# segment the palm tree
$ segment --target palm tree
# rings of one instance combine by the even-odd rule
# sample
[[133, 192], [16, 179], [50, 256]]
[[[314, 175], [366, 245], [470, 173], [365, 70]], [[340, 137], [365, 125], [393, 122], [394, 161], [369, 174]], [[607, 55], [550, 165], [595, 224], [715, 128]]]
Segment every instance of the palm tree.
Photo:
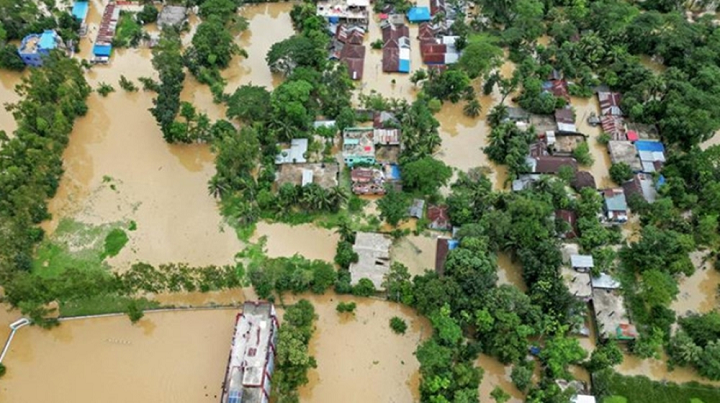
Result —
[[338, 227], [335, 233], [339, 234], [342, 241], [348, 242], [353, 244], [355, 240], [355, 231], [351, 227], [349, 220], [344, 217], [338, 222]]
[[208, 191], [210, 195], [216, 198], [220, 198], [228, 189], [223, 179], [216, 174], [210, 180], [208, 184]]
[[508, 107], [503, 104], [497, 104], [487, 115], [487, 119], [490, 126], [493, 127], [499, 126], [502, 121], [508, 116]]
[[473, 118], [479, 116], [482, 109], [481, 105], [480, 104], [477, 99], [472, 99], [464, 105], [463, 110], [463, 111], [466, 116], [473, 117]]

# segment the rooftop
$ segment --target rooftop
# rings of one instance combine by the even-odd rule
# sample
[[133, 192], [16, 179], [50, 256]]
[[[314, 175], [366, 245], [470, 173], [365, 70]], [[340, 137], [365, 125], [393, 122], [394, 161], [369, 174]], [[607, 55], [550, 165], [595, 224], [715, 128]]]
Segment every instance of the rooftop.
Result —
[[411, 205], [408, 209], [408, 216], [413, 217], [419, 219], [421, 219], [423, 216], [425, 204], [425, 200], [421, 199], [414, 199]]
[[326, 189], [338, 186], [339, 165], [336, 163], [307, 163], [291, 164], [282, 164], [276, 172], [278, 186], [288, 183], [296, 185], [306, 185], [309, 176], [310, 183], [314, 183]]
[[316, 10], [317, 15], [330, 19], [343, 19], [351, 21], [360, 21], [365, 22], [369, 16], [368, 8], [370, 4], [370, 0], [347, 0], [345, 1], [338, 0], [334, 1], [328, 1], [318, 2]]
[[352, 156], [374, 156], [375, 152], [374, 132], [372, 127], [354, 127], [344, 129], [343, 134], [343, 154], [345, 157]]
[[653, 125], [643, 124], [632, 122], [626, 122], [627, 130], [635, 132], [639, 140], [654, 140], [659, 139], [658, 129]]
[[608, 148], [612, 163], [618, 163], [623, 162], [629, 165], [633, 171], [637, 172], [643, 169], [640, 159], [638, 158], [635, 146], [631, 141], [608, 141]]
[[615, 279], [612, 276], [605, 273], [601, 273], [598, 277], [594, 277], [590, 280], [592, 280], [592, 287], [599, 289], [619, 289], [622, 285]]
[[571, 264], [572, 268], [590, 268], [594, 267], [594, 263], [592, 255], [583, 255], [575, 254], [570, 256]]
[[82, 22], [85, 20], [88, 12], [89, 4], [87, 1], [77, 1], [73, 4], [72, 13], [73, 17]]
[[447, 230], [451, 229], [451, 225], [447, 210], [448, 210], [447, 206], [441, 205], [429, 205], [427, 211], [427, 218], [430, 222], [429, 227], [436, 230]]
[[25, 37], [22, 41], [18, 51], [22, 54], [32, 54], [40, 52], [47, 52], [50, 50], [57, 48], [62, 45], [62, 40], [54, 30], [46, 30], [41, 34], [31, 34]]
[[633, 140], [626, 135], [624, 119], [620, 116], [607, 115], [600, 118], [602, 130], [610, 135], [612, 140]]
[[521, 108], [517, 107], [508, 107], [507, 112], [508, 114], [506, 119], [514, 121], [524, 121], [529, 122], [530, 118], [530, 113]]
[[582, 143], [586, 142], [586, 137], [579, 133], [575, 133], [567, 132], [563, 134], [556, 132], [554, 138], [554, 143], [551, 145], [555, 155], [565, 155], [570, 156], [577, 147]]
[[539, 173], [554, 174], [558, 172], [562, 166], [569, 166], [573, 172], [577, 171], [577, 162], [574, 158], [566, 157], [544, 156], [539, 157], [529, 158], [527, 162], [529, 163], [531, 171], [535, 173]]
[[651, 203], [655, 201], [657, 197], [657, 191], [651, 176], [646, 174], [636, 174], [633, 179], [623, 184], [623, 188], [627, 199], [628, 198], [634, 195], [639, 195], [646, 201]]
[[609, 115], [622, 116], [622, 112], [620, 108], [621, 100], [621, 94], [614, 92], [608, 92], [600, 91], [598, 93], [598, 97], [601, 111], [601, 115]]
[[273, 351], [271, 347], [277, 327], [277, 320], [275, 310], [272, 304], [264, 302], [246, 302], [243, 307], [243, 313], [238, 315], [227, 369], [222, 398], [222, 403], [232, 403], [239, 402], [238, 398], [242, 397], [242, 402], [259, 403], [263, 401], [263, 384], [269, 362], [273, 359]]
[[305, 155], [307, 151], [308, 147], [308, 139], [292, 139], [290, 147], [281, 149], [279, 154], [276, 157], [275, 164], [301, 163], [305, 163], [306, 159]]
[[162, 9], [159, 14], [157, 22], [157, 26], [176, 26], [182, 24], [185, 20], [187, 15], [187, 11], [186, 7], [170, 5], [165, 5]]
[[605, 211], [614, 211], [625, 212], [627, 209], [627, 204], [626, 199], [623, 188], [618, 188], [616, 189], [607, 189], [603, 190], [604, 201]]
[[575, 176], [571, 182], [571, 186], [578, 192], [585, 187], [589, 187], [595, 190], [596, 186], [595, 179], [591, 173], [583, 171], [577, 171]]
[[556, 219], [563, 221], [569, 225], [569, 230], [562, 234], [558, 234], [563, 238], [568, 239], [572, 239], [577, 237], [577, 215], [574, 211], [570, 210], [564, 210], [560, 209], [555, 211], [555, 215]]
[[365, 278], [371, 280], [377, 290], [383, 290], [382, 284], [384, 280], [384, 276], [389, 272], [390, 266], [390, 249], [392, 242], [386, 235], [376, 233], [357, 232], [353, 249], [358, 255], [358, 262], [351, 264], [349, 270], [351, 274], [351, 284], [356, 285], [360, 279]]
[[456, 240], [443, 237], [439, 237], [437, 240], [436, 249], [436, 255], [435, 268], [437, 273], [441, 275], [444, 273], [444, 267], [446, 260], [449, 251], [454, 249], [458, 246], [459, 242]]
[[627, 311], [624, 305], [624, 299], [617, 290], [603, 289], [593, 288], [592, 297], [596, 320], [600, 336], [604, 339], [613, 338], [617, 338], [618, 329], [625, 325], [629, 325], [629, 319], [627, 315]]
[[374, 168], [353, 168], [351, 171], [351, 186], [353, 193], [361, 195], [372, 194], [385, 194], [386, 192], [384, 185], [386, 180], [386, 176], [382, 170]]
[[564, 265], [561, 269], [561, 275], [571, 294], [577, 298], [587, 300], [591, 298], [592, 292], [591, 282], [589, 273], [582, 273], [574, 270]]

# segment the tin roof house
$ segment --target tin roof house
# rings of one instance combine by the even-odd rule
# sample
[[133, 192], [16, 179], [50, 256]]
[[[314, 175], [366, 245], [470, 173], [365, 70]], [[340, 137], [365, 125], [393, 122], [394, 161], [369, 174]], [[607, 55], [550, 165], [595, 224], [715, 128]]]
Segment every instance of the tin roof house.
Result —
[[53, 49], [63, 49], [64, 45], [59, 35], [53, 30], [46, 30], [41, 34], [32, 34], [28, 35], [23, 39], [19, 48], [18, 49], [18, 54], [27, 66], [38, 67], [43, 66], [43, 59], [48, 56]]
[[318, 2], [316, 8], [316, 14], [326, 19], [329, 23], [334, 24], [344, 22], [364, 27], [368, 27], [369, 17], [370, 0], [332, 0]]
[[603, 207], [606, 221], [613, 223], [625, 223], [628, 219], [628, 210], [627, 203], [624, 191], [621, 187], [616, 189], [606, 189], [601, 192], [604, 198], [604, 202]]
[[383, 23], [381, 27], [383, 38], [383, 60], [382, 62], [383, 72], [391, 72], [410, 73], [410, 46], [409, 29], [405, 24], [398, 25], [387, 23]]
[[342, 149], [344, 161], [347, 166], [352, 168], [356, 164], [360, 163], [367, 164], [373, 164], [376, 162], [375, 155], [375, 143], [373, 139], [373, 127], [355, 127], [353, 128], [346, 128], [343, 132], [343, 147]]
[[621, 100], [621, 95], [615, 92], [611, 92], [599, 91], [597, 94], [599, 100], [601, 115], [605, 115], [622, 116], [623, 114], [620, 108]]

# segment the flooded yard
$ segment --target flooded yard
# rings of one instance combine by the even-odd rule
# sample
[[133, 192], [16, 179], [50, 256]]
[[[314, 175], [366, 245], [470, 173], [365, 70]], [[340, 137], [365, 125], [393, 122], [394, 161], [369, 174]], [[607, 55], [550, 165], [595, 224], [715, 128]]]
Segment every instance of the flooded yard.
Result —
[[497, 385], [511, 396], [507, 403], [521, 403], [524, 401], [523, 394], [513, 384], [510, 378], [511, 368], [505, 366], [495, 358], [489, 356], [482, 353], [477, 361], [476, 365], [484, 369], [484, 374], [479, 389], [480, 402], [489, 402], [493, 401], [490, 394]]
[[5, 109], [6, 104], [14, 103], [18, 101], [19, 97], [14, 90], [15, 86], [21, 82], [22, 76], [20, 73], [3, 70], [0, 74], [0, 131], [5, 131], [8, 136], [12, 136], [12, 133], [16, 130], [17, 125], [13, 117], [12, 113]]
[[691, 259], [696, 269], [695, 273], [689, 277], [684, 276], [679, 282], [679, 286], [680, 292], [675, 301], [671, 304], [671, 308], [676, 312], [678, 316], [685, 316], [689, 311], [697, 313], [706, 313], [718, 307], [718, 287], [720, 284], [720, 273], [712, 267], [711, 261], [703, 262], [703, 252], [696, 251], [690, 254]]
[[[346, 296], [329, 295], [311, 298], [319, 318], [316, 324], [316, 331], [310, 343], [310, 353], [316, 357], [318, 368], [309, 372], [310, 383], [300, 389], [301, 402], [311, 403], [334, 403], [340, 401], [347, 403], [386, 402], [408, 402], [419, 401], [419, 363], [413, 354], [418, 343], [431, 335], [431, 327], [427, 320], [418, 316], [410, 309], [401, 305], [372, 299], [353, 299]], [[394, 315], [404, 319], [409, 325], [405, 335], [394, 334], [389, 327], [389, 321]], [[339, 301], [356, 301], [358, 306], [355, 315], [337, 313], [334, 308]]]
[[266, 248], [268, 257], [274, 258], [279, 257], [288, 257], [298, 254], [310, 259], [317, 259], [332, 262], [334, 258], [339, 235], [332, 230], [317, 227], [311, 224], [305, 224], [296, 226], [280, 223], [274, 223], [258, 222], [252, 241], [256, 242], [263, 236], [267, 238]]
[[418, 236], [411, 235], [403, 238], [393, 244], [392, 255], [393, 261], [397, 261], [407, 266], [409, 272], [412, 276], [424, 274], [426, 270], [435, 271], [435, 264], [437, 241], [437, 235], [432, 236], [423, 234]]
[[581, 170], [591, 172], [599, 189], [614, 186], [612, 181], [609, 177], [609, 170], [611, 163], [609, 153], [606, 145], [600, 144], [597, 140], [602, 131], [600, 126], [593, 127], [587, 123], [587, 119], [592, 113], [599, 114], [599, 104], [596, 95], [589, 98], [583, 98], [571, 97], [571, 105], [575, 112], [576, 116], [576, 125], [579, 132], [586, 135], [591, 154], [594, 160], [593, 166], [580, 166]]

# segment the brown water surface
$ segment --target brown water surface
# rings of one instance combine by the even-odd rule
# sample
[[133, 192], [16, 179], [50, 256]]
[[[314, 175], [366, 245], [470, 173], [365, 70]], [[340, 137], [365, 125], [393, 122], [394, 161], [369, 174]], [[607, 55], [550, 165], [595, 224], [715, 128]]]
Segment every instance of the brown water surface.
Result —
[[581, 166], [581, 170], [590, 172], [594, 176], [596, 183], [599, 188], [604, 188], [614, 186], [609, 176], [609, 168], [611, 164], [607, 146], [599, 143], [596, 138], [603, 132], [600, 126], [593, 127], [587, 123], [587, 119], [592, 113], [599, 114], [599, 106], [597, 96], [593, 96], [589, 98], [585, 98], [571, 97], [571, 104], [576, 114], [576, 124], [578, 131], [588, 136], [587, 139], [591, 154], [594, 159], [594, 163], [591, 167]]
[[[309, 373], [310, 383], [300, 389], [301, 402], [334, 403], [340, 401], [348, 403], [383, 402], [408, 402], [419, 401], [419, 363], [413, 354], [418, 344], [430, 335], [431, 328], [427, 320], [416, 315], [413, 310], [401, 305], [372, 299], [356, 299], [347, 296], [328, 295], [311, 298], [318, 315], [315, 333], [310, 343], [310, 352], [316, 358], [318, 367]], [[394, 315], [404, 319], [409, 326], [405, 335], [395, 335], [389, 327], [389, 321]], [[339, 314], [334, 310], [339, 301], [356, 301], [357, 307], [355, 315]]]
[[0, 402], [15, 403], [69, 402], [78, 403], [102, 401], [110, 403], [142, 402], [193, 403], [218, 401], [237, 309], [149, 313], [134, 327], [125, 316], [66, 321], [58, 328], [46, 330], [35, 327], [25, 327], [18, 331], [5, 362], [9, 370], [3, 379]]
[[434, 271], [435, 267], [435, 263], [437, 236], [435, 234], [430, 235], [423, 234], [418, 236], [412, 235], [405, 237], [393, 244], [392, 255], [393, 261], [397, 261], [407, 266], [409, 271], [412, 276], [421, 275], [427, 270]]
[[510, 378], [511, 367], [503, 365], [497, 359], [481, 353], [476, 365], [483, 368], [484, 372], [483, 378], [479, 388], [480, 402], [489, 402], [493, 401], [490, 395], [494, 388], [498, 386], [512, 396], [508, 403], [519, 403], [523, 402], [523, 395], [513, 384]]
[[256, 231], [253, 236], [253, 242], [257, 242], [260, 237], [267, 236], [267, 255], [270, 257], [288, 257], [298, 254], [310, 259], [318, 259], [332, 262], [334, 258], [339, 235], [332, 230], [317, 227], [311, 224], [292, 226], [281, 223], [274, 223], [258, 222]]
[[498, 271], [497, 273], [499, 278], [498, 285], [505, 284], [512, 285], [523, 291], [527, 291], [527, 287], [522, 277], [522, 266], [519, 261], [513, 262], [508, 253], [498, 253], [497, 256]]
[[680, 292], [675, 301], [671, 304], [671, 308], [676, 312], [678, 316], [685, 316], [688, 312], [699, 313], [706, 313], [718, 307], [718, 285], [720, 285], [720, 273], [712, 267], [712, 261], [704, 262], [702, 259], [706, 252], [695, 251], [690, 254], [691, 259], [696, 269], [695, 273], [689, 277], [683, 276], [679, 281], [679, 286]]
[[13, 114], [5, 109], [6, 104], [17, 103], [20, 99], [19, 95], [15, 92], [15, 86], [20, 83], [24, 74], [3, 70], [0, 73], [0, 131], [5, 131], [8, 136], [12, 137], [14, 132], [17, 128], [17, 124], [14, 119]]

